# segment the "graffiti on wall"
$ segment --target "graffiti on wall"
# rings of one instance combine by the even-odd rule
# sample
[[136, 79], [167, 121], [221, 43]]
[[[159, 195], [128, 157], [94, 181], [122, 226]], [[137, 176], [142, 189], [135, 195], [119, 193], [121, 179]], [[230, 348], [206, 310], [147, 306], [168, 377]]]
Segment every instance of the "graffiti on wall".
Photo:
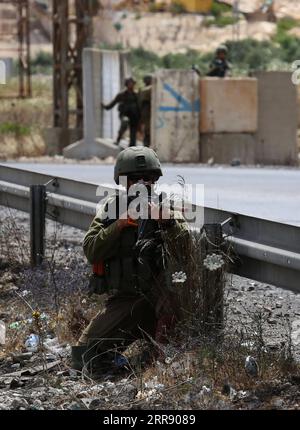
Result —
[[166, 82], [163, 86], [164, 90], [168, 92], [174, 99], [177, 103], [177, 106], [161, 106], [159, 107], [159, 111], [164, 112], [181, 112], [196, 113], [200, 113], [200, 99], [196, 99], [195, 101], [191, 102], [185, 98], [178, 92], [168, 84]]
[[[172, 112], [181, 113], [200, 113], [201, 108], [200, 99], [199, 98], [192, 102], [188, 100], [184, 97], [170, 85], [164, 82], [163, 87], [166, 92], [170, 94], [176, 103], [176, 106], [159, 106], [158, 111], [162, 113]], [[166, 119], [165, 115], [162, 114], [157, 117], [156, 124], [156, 129], [160, 129], [164, 127], [167, 119]]]

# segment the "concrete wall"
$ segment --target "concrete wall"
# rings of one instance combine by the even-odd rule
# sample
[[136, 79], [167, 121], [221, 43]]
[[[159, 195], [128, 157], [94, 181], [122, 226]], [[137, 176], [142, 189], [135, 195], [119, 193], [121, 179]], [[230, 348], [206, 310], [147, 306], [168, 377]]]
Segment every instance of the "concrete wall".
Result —
[[217, 134], [201, 134], [201, 162], [206, 163], [209, 161], [219, 164], [231, 164], [234, 160], [238, 160], [242, 164], [254, 164], [255, 160], [255, 138], [253, 134], [239, 133], [221, 133]]
[[82, 138], [82, 129], [71, 129], [67, 130], [59, 128], [45, 128], [42, 132], [42, 136], [46, 146], [46, 155], [53, 156], [62, 153], [63, 149], [61, 146], [62, 141], [64, 145], [68, 146]]
[[298, 107], [298, 127], [300, 130], [300, 85], [298, 85], [297, 87], [297, 91]]
[[201, 102], [200, 129], [200, 133], [253, 133], [257, 131], [257, 127], [258, 121], [257, 117], [258, 101], [258, 93], [257, 80], [253, 78], [228, 78], [224, 79], [214, 78], [205, 78], [200, 80], [200, 98]]
[[291, 80], [291, 72], [258, 72], [254, 75], [258, 80], [258, 93], [259, 97], [258, 114], [258, 131], [256, 137], [256, 145], [255, 158], [257, 163], [266, 164], [291, 165], [297, 164], [297, 138], [298, 118], [297, 89]]
[[129, 55], [125, 52], [102, 50], [91, 48], [85, 48], [83, 52], [83, 76], [84, 98], [84, 140], [76, 143], [63, 150], [66, 157], [79, 158], [88, 158], [94, 156], [104, 158], [109, 156], [118, 154], [119, 148], [112, 143], [116, 138], [119, 126], [119, 120], [117, 107], [110, 111], [106, 111], [101, 108], [101, 102], [109, 103], [123, 87], [124, 78], [130, 71], [127, 59]]
[[8, 83], [8, 82], [13, 75], [13, 58], [2, 58], [4, 57], [0, 58], [0, 82], [1, 84], [5, 84]]
[[107, 103], [111, 101], [115, 96], [123, 87], [124, 77], [128, 74], [129, 67], [122, 64], [126, 59], [126, 54], [118, 51], [100, 50], [92, 48], [86, 48], [83, 53], [84, 83], [84, 137], [86, 142], [92, 142], [97, 138], [101, 137], [114, 139], [118, 133], [119, 123], [119, 117], [117, 108], [108, 111], [101, 109], [101, 102]]
[[157, 152], [161, 161], [166, 162], [199, 162], [199, 113], [200, 109], [199, 92], [199, 79], [193, 71], [181, 70], [161, 70], [156, 74], [153, 85], [152, 116], [152, 146]]

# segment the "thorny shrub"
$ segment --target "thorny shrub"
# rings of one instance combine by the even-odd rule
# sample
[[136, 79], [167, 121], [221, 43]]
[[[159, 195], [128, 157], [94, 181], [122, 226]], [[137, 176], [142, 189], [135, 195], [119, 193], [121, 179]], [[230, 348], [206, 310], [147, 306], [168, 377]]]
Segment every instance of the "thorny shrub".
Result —
[[[9, 301], [10, 314], [8, 322], [8, 339], [6, 349], [22, 348], [24, 338], [32, 332], [38, 330], [42, 340], [48, 334], [54, 334], [60, 337], [62, 341], [72, 342], [77, 338], [82, 330], [96, 311], [96, 307], [86, 296], [88, 274], [87, 267], [82, 254], [77, 251], [75, 245], [66, 244], [62, 236], [64, 228], [57, 223], [49, 221], [47, 225], [51, 224], [51, 235], [47, 234], [46, 247], [46, 252], [43, 264], [39, 267], [31, 267], [30, 260], [29, 231], [25, 226], [28, 222], [28, 215], [24, 214], [24, 221], [20, 222], [20, 214], [16, 215], [16, 211], [9, 209], [1, 209], [0, 220], [0, 288], [1, 297], [0, 310], [7, 311], [7, 305]], [[34, 323], [42, 321], [33, 317], [34, 312], [36, 316], [46, 314], [43, 324], [39, 326]]]

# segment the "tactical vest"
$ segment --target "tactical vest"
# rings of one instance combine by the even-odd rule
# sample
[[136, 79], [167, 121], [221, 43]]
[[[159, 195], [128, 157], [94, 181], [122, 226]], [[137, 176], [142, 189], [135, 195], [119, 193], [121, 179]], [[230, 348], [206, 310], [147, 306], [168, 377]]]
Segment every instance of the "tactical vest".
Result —
[[[138, 236], [138, 228], [129, 226], [123, 229], [116, 244], [114, 256], [104, 261], [104, 275], [107, 291], [116, 290], [120, 293], [129, 294], [145, 294], [149, 292], [153, 286], [154, 280], [163, 269], [162, 247], [160, 234], [157, 221], [147, 221], [148, 233], [145, 240], [137, 242]], [[106, 225], [110, 224], [116, 220], [109, 220]]]
[[119, 104], [118, 110], [119, 108], [120, 115], [124, 116], [128, 116], [130, 119], [134, 119], [138, 117], [139, 117], [138, 94], [134, 92], [125, 91], [122, 95], [122, 100]]

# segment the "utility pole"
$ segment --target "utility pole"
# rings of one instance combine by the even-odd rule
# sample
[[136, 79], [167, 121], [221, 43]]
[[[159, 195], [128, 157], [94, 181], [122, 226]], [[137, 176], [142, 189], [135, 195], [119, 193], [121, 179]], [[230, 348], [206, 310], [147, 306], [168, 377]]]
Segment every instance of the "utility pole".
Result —
[[[30, 46], [30, 13], [29, 0], [0, 0], [0, 4], [6, 4], [8, 8], [15, 7], [15, 23], [10, 25], [12, 30], [8, 32], [1, 32], [0, 37], [13, 37], [17, 39], [18, 46], [16, 49], [8, 48], [9, 52], [14, 50], [18, 52], [18, 63], [19, 85], [18, 97], [22, 98], [31, 97], [32, 93], [31, 80], [31, 69]], [[1, 52], [8, 50], [4, 48], [1, 48]], [[12, 94], [11, 97], [15, 97], [17, 96]]]
[[239, 6], [240, 2], [239, 0], [235, 0], [233, 3], [233, 17], [234, 21], [233, 26], [233, 38], [232, 36], [233, 41], [239, 41], [240, 39], [240, 24], [239, 19], [240, 11]]
[[[60, 150], [69, 143], [66, 137], [70, 129], [75, 128], [82, 131], [83, 127], [83, 90], [82, 67], [82, 53], [84, 48], [92, 45], [93, 26], [92, 25], [92, 17], [98, 9], [95, 6], [95, 0], [53, 0], [53, 46], [54, 64], [53, 83], [54, 113], [54, 127], [61, 129], [61, 137]], [[70, 106], [70, 94], [75, 92], [75, 106]]]

